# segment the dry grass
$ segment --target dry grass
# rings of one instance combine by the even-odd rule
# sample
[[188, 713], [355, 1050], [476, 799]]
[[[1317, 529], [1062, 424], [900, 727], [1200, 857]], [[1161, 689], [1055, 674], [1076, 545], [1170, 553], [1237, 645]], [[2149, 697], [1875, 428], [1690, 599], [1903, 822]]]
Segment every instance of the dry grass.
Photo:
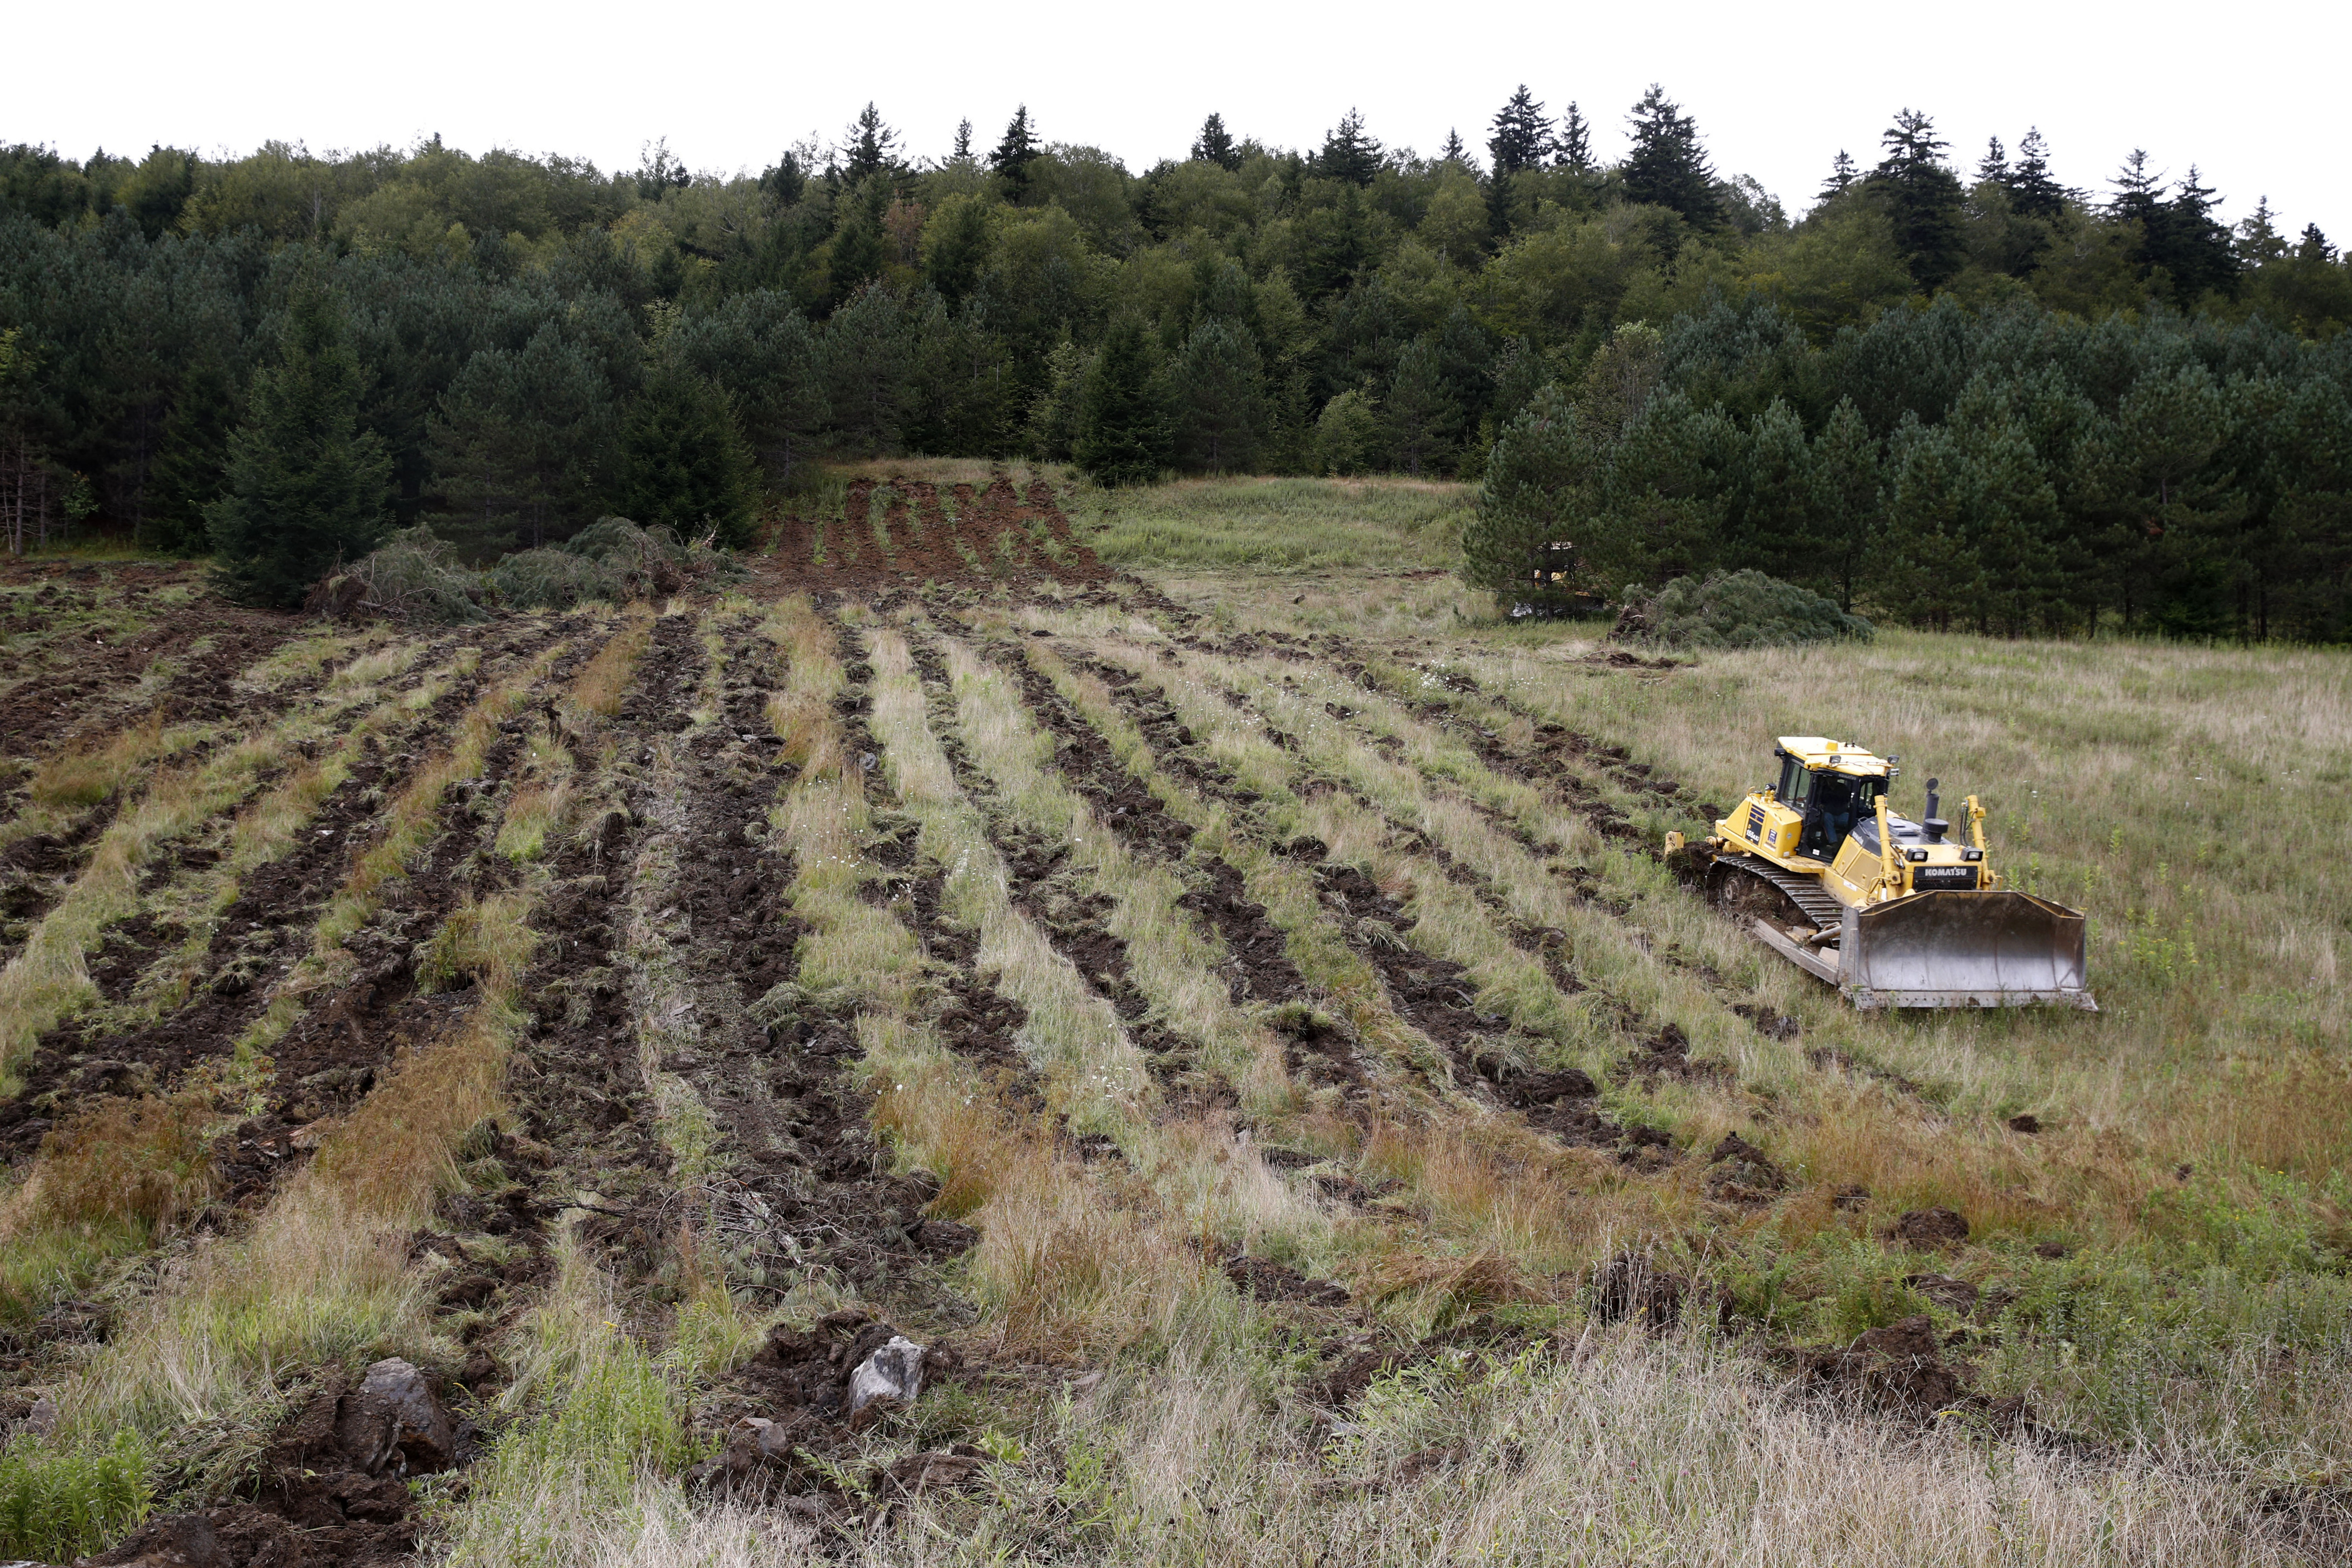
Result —
[[15, 1245], [43, 1230], [126, 1224], [151, 1228], [168, 1226], [201, 1206], [210, 1194], [214, 1165], [209, 1138], [220, 1118], [211, 1083], [200, 1081], [169, 1097], [100, 1097], [43, 1137], [37, 1164], [0, 1206], [0, 1240]]
[[616, 714], [638, 661], [649, 646], [655, 616], [651, 607], [641, 603], [632, 605], [624, 616], [624, 626], [577, 676], [571, 691], [572, 700], [582, 711], [608, 719]]
[[141, 766], [166, 753], [166, 731], [160, 710], [141, 722], [100, 742], [74, 745], [50, 754], [36, 769], [28, 784], [29, 797], [37, 805], [63, 809], [93, 806], [110, 796]]
[[471, 894], [465, 896], [418, 954], [415, 968], [420, 988], [429, 991], [454, 989], [467, 984], [479, 984], [487, 996], [511, 989], [530, 958], [538, 938], [526, 923], [530, 903], [525, 895], [512, 891], [493, 894], [478, 900]]

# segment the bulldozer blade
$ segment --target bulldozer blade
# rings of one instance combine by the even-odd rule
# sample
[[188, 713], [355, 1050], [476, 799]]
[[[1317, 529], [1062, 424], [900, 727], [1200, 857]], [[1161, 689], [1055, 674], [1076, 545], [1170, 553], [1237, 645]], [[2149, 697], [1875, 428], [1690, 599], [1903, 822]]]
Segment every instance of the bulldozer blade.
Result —
[[2011, 890], [1968, 891], [1946, 889], [1919, 892], [1864, 910], [1846, 909], [1840, 946], [1838, 984], [1857, 1007], [1986, 1007], [2050, 1005], [2097, 1011], [2086, 984], [2086, 916], [2031, 894]]

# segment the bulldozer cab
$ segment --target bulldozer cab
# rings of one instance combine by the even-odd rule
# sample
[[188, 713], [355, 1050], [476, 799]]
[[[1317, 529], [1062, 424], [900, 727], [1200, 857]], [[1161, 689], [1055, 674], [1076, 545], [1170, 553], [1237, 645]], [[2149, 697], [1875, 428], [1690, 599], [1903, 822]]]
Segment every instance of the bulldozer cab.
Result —
[[1803, 814], [1796, 853], [1826, 861], [1832, 858], [1858, 823], [1870, 816], [1887, 783], [1884, 777], [1856, 776], [1827, 769], [1814, 770], [1796, 755], [1783, 751], [1781, 775], [1774, 793], [1778, 801]]

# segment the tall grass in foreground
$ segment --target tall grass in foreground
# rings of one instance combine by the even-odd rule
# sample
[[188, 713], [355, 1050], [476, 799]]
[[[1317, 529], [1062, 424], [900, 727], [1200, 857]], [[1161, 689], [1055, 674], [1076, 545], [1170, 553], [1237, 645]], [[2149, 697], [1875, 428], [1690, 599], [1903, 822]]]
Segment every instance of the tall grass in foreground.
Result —
[[[2303, 1561], [2278, 1524], [2247, 1517], [2224, 1487], [2126, 1458], [2095, 1467], [2048, 1450], [1855, 1418], [1771, 1391], [1701, 1335], [1664, 1343], [1614, 1331], [1587, 1335], [1570, 1354], [1531, 1354], [1487, 1367], [1448, 1357], [1375, 1383], [1341, 1428], [1315, 1443], [1304, 1411], [1270, 1409], [1249, 1363], [1180, 1358], [1149, 1379], [1108, 1383], [1092, 1396], [1049, 1407], [1019, 1439], [1054, 1461], [999, 1475], [984, 1498], [922, 1500], [862, 1562], [936, 1568], [1053, 1555], [1107, 1564], [1322, 1564], [1328, 1568], [1478, 1563], [1705, 1568], [2004, 1568], [2008, 1565], [2264, 1564]], [[651, 1551], [596, 1559], [651, 1565], [681, 1560]]]

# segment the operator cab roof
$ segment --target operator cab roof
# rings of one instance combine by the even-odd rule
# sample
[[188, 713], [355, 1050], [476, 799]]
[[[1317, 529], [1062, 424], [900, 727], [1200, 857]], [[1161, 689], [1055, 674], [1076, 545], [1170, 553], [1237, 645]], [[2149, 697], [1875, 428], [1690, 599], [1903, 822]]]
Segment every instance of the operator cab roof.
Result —
[[1809, 768], [1865, 777], [1889, 777], [1888, 762], [1859, 747], [1816, 736], [1784, 736], [1778, 739], [1781, 752], [1795, 756]]

